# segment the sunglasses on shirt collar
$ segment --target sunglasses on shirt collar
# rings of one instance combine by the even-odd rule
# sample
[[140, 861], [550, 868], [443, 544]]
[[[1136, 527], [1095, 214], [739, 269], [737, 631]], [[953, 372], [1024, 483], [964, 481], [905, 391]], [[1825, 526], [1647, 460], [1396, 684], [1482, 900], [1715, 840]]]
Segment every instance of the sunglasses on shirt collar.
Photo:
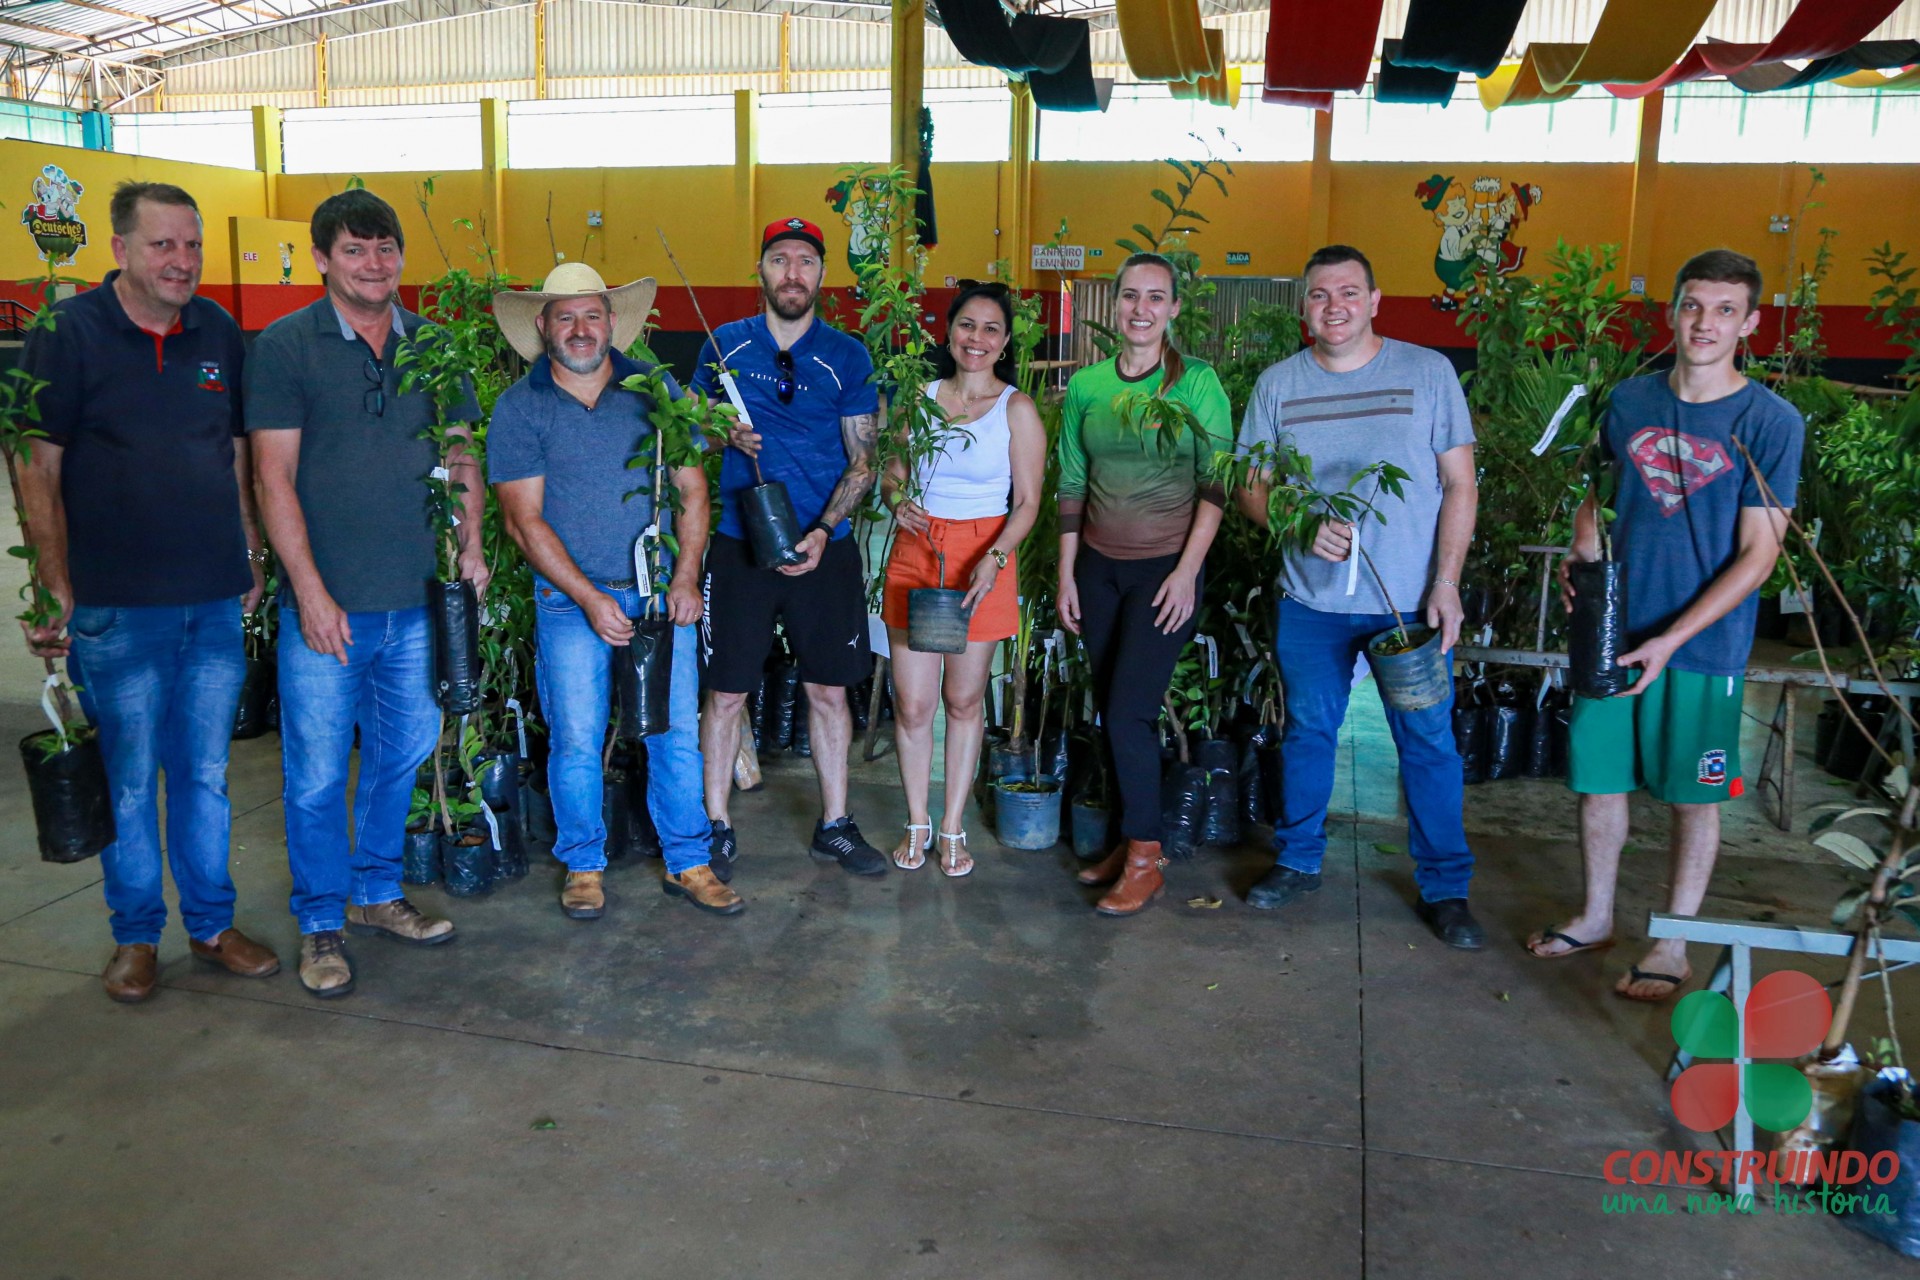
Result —
[[775, 391], [779, 400], [783, 405], [791, 404], [796, 389], [794, 356], [787, 350], [781, 350], [776, 353], [775, 363], [780, 376], [777, 381]]

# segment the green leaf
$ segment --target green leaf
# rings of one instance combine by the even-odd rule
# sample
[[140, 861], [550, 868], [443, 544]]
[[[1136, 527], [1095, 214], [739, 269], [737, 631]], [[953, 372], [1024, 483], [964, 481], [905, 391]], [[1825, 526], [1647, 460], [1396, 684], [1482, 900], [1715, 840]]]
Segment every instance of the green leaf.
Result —
[[1879, 866], [1882, 856], [1862, 839], [1847, 832], [1829, 831], [1814, 839], [1814, 843], [1835, 853], [1844, 861], [1861, 869], [1871, 871]]
[[1870, 888], [1846, 893], [1836, 903], [1831, 913], [1830, 920], [1835, 928], [1844, 929], [1848, 926], [1861, 904], [1870, 893]]
[[1402, 845], [1388, 843], [1376, 843], [1372, 846], [1376, 852], [1388, 855], [1404, 855], [1406, 851]]

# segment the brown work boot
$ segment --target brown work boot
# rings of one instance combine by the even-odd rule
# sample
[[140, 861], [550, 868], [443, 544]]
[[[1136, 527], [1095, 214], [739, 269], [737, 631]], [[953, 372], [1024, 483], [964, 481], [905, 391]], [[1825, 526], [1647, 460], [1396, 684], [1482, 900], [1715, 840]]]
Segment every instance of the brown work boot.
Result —
[[112, 1000], [122, 1003], [137, 1003], [146, 1000], [153, 994], [157, 981], [157, 950], [153, 944], [118, 945], [101, 978], [106, 992]]
[[743, 911], [746, 905], [741, 897], [716, 878], [708, 865], [699, 865], [677, 874], [667, 874], [663, 880], [663, 891], [670, 896], [683, 897], [700, 910], [723, 915], [735, 915]]
[[1080, 870], [1075, 877], [1082, 885], [1095, 886], [1109, 884], [1119, 879], [1126, 864], [1127, 841], [1121, 840], [1111, 852], [1099, 861]]
[[353, 967], [346, 950], [344, 933], [337, 929], [303, 935], [298, 975], [301, 983], [310, 994], [323, 999], [344, 996], [352, 992], [355, 983]]
[[1103, 897], [1095, 908], [1098, 913], [1111, 916], [1129, 916], [1142, 910], [1165, 889], [1162, 870], [1167, 860], [1161, 855], [1161, 843], [1129, 840], [1126, 845], [1125, 868], [1120, 882]]
[[220, 934], [210, 943], [189, 939], [190, 952], [199, 960], [225, 969], [239, 976], [253, 978], [263, 978], [279, 973], [281, 966], [276, 954], [269, 948], [252, 940], [235, 928], [229, 928]]
[[382, 935], [415, 945], [438, 945], [452, 940], [455, 935], [455, 927], [449, 919], [425, 915], [403, 897], [389, 902], [368, 906], [349, 905], [346, 912], [348, 932], [366, 935]]
[[573, 919], [596, 919], [604, 914], [606, 900], [603, 886], [604, 872], [599, 870], [567, 873], [560, 897], [560, 905], [564, 914]]

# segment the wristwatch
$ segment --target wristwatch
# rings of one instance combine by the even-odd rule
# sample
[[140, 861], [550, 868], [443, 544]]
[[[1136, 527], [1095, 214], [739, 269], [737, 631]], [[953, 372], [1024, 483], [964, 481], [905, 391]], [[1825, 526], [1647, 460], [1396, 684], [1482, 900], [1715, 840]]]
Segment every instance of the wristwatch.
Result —
[[1000, 570], [1006, 569], [1009, 562], [1009, 554], [996, 547], [989, 549], [988, 553], [996, 562]]

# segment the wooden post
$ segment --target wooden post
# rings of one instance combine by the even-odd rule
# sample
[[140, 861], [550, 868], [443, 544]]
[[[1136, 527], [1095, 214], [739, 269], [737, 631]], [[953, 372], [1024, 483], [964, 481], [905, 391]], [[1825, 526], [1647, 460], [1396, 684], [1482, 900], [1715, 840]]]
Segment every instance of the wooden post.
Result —
[[[924, 99], [924, 38], [926, 20], [924, 0], [892, 0], [892, 24], [891, 102], [892, 124], [890, 163], [903, 170], [908, 182], [917, 179], [920, 160], [920, 115]], [[904, 260], [906, 233], [913, 227], [911, 210], [898, 219], [896, 235], [890, 247], [894, 263]]]

